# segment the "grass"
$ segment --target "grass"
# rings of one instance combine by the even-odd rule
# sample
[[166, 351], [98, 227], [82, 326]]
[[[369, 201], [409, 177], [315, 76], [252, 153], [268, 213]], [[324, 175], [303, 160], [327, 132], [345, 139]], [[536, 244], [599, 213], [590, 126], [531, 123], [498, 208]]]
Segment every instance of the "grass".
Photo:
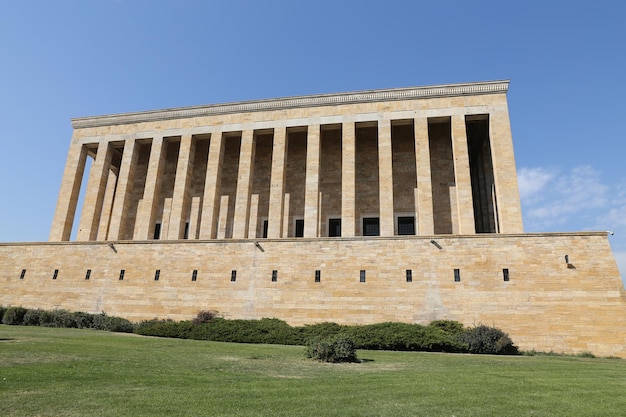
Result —
[[85, 330], [10, 326], [0, 325], [0, 416], [468, 416], [623, 416], [626, 409], [626, 360], [539, 356], [497, 356], [374, 351], [357, 351], [362, 364], [324, 364], [305, 359], [305, 348], [296, 346], [250, 345], [175, 339], [163, 339]]

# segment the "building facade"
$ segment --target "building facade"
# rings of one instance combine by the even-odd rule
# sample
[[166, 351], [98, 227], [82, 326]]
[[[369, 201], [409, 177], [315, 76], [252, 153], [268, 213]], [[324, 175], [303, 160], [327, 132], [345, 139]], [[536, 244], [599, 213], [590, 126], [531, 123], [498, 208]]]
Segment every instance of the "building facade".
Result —
[[573, 353], [582, 352], [626, 357], [626, 294], [605, 232], [525, 234], [523, 228], [506, 95], [508, 80], [283, 98], [72, 119], [74, 128], [49, 242], [0, 244], [0, 304], [101, 312], [137, 320], [153, 318], [191, 319], [199, 310], [216, 310], [227, 318], [275, 317], [297, 325], [329, 321], [346, 324], [392, 321], [426, 323], [440, 318], [496, 326], [508, 332], [520, 348]]
[[374, 91], [290, 98], [108, 116], [73, 119], [74, 132], [50, 237], [51, 241], [69, 241], [86, 161], [92, 160], [76, 241], [274, 238], [302, 237], [426, 235], [437, 234], [519, 233], [523, 231], [506, 97], [508, 81]]

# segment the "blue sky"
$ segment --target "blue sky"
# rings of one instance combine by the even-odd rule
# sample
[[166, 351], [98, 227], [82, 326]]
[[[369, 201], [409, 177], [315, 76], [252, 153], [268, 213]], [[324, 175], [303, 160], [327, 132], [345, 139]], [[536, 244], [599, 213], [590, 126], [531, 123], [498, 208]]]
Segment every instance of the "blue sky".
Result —
[[69, 119], [75, 117], [275, 97], [371, 89], [506, 79], [512, 80], [508, 96], [525, 225], [527, 232], [545, 231], [613, 230], [610, 241], [622, 272], [626, 273], [626, 136], [625, 132], [626, 110], [626, 2], [616, 1], [526, 1], [522, 2], [412, 1], [163, 1], [153, 0], [49, 1], [0, 1], [0, 156], [0, 241], [47, 241], [72, 130]]

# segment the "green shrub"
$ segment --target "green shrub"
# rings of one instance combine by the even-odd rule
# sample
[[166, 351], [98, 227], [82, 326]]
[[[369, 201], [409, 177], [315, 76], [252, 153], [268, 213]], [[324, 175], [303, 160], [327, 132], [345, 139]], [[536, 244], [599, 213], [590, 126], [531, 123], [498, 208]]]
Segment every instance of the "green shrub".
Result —
[[463, 324], [457, 321], [449, 320], [436, 320], [429, 323], [428, 327], [436, 328], [441, 330], [447, 334], [455, 336], [461, 333], [465, 330]]
[[[110, 332], [127, 333], [131, 333], [135, 331], [135, 324], [121, 317], [107, 316], [105, 312], [98, 314], [76, 313], [77, 315], [74, 319], [76, 323], [85, 325], [89, 323], [90, 329], [99, 330], [104, 330]], [[86, 314], [89, 318], [85, 318], [82, 316]]]
[[37, 309], [28, 309], [23, 318], [23, 324], [27, 326], [42, 326], [43, 319], [45, 320], [44, 316], [45, 310]]
[[28, 309], [21, 307], [8, 307], [4, 313], [2, 319], [2, 324], [13, 325], [22, 325], [24, 317]]
[[120, 332], [133, 332], [135, 325], [127, 319], [107, 316], [104, 312], [100, 314], [93, 314], [82, 312], [72, 312], [62, 309], [51, 310], [53, 311], [38, 309], [27, 309], [20, 307], [12, 307], [7, 309], [3, 309], [2, 322], [6, 324], [15, 324], [31, 326], [39, 326], [65, 328], [80, 328]]
[[463, 350], [464, 345], [460, 342], [452, 335], [447, 333], [437, 326], [424, 326], [417, 324], [387, 322], [378, 324], [359, 326], [346, 326], [342, 334], [354, 340], [357, 349], [389, 350], [410, 351], [438, 351], [457, 352]]
[[338, 363], [339, 362], [356, 362], [357, 360], [355, 344], [351, 339], [343, 337], [336, 337], [332, 338], [311, 340], [307, 345], [307, 357], [313, 359], [324, 362]]
[[1, 305], [0, 306], [0, 322], [2, 322], [2, 319], [7, 308]]
[[105, 321], [106, 325], [106, 330], [113, 332], [133, 333], [135, 328], [134, 324], [128, 320], [120, 317], [107, 316]]
[[[97, 314], [69, 311], [61, 309], [50, 311], [38, 309], [28, 310], [21, 307], [0, 308], [3, 323], [73, 328], [82, 328], [118, 332], [134, 332], [141, 335], [241, 343], [256, 343], [294, 345], [306, 345], [315, 359], [327, 361], [342, 361], [353, 360], [350, 355], [357, 349], [413, 351], [431, 351], [512, 354], [518, 354], [517, 349], [507, 334], [496, 328], [479, 326], [466, 330], [460, 322], [448, 320], [436, 320], [425, 326], [417, 324], [386, 322], [377, 324], [349, 326], [328, 322], [298, 327], [293, 327], [281, 320], [274, 318], [263, 318], [259, 320], [229, 320], [219, 317], [215, 311], [201, 310], [192, 321], [176, 321], [159, 319], [147, 320], [135, 324], [123, 318], [107, 316], [104, 312]], [[580, 356], [589, 357], [590, 353], [584, 351]]]
[[175, 322], [170, 319], [164, 320], [154, 319], [152, 320], [146, 320], [139, 323], [135, 326], [134, 332], [141, 335], [165, 337], [185, 339], [189, 339], [194, 325], [191, 321], [187, 321]]
[[228, 320], [221, 318], [215, 318], [211, 323], [207, 325], [207, 340], [240, 343], [255, 343], [278, 344], [291, 345], [299, 343], [299, 338], [297, 332], [285, 322], [281, 320], [272, 318], [263, 318], [259, 320], [244, 320], [240, 319], [232, 320]]
[[108, 325], [109, 323], [109, 317], [105, 314], [107, 313], [101, 312], [103, 313], [97, 314], [92, 316], [92, 326], [91, 328], [95, 330], [100, 330], [109, 331]]
[[509, 336], [501, 330], [493, 327], [479, 325], [465, 331], [458, 336], [459, 341], [467, 345], [467, 349], [470, 353], [491, 354], [518, 354], [518, 349], [514, 345]]
[[80, 328], [92, 329], [93, 325], [94, 315], [89, 313], [81, 312], [74, 312], [70, 314], [75, 327]]
[[335, 362], [356, 362], [357, 360], [355, 344], [352, 340], [348, 338], [339, 337], [335, 339], [333, 344], [334, 356]]
[[325, 322], [322, 323], [307, 325], [295, 328], [295, 333], [298, 339], [298, 344], [306, 345], [310, 340], [331, 338], [340, 334], [348, 326], [342, 326], [332, 322]]
[[78, 326], [72, 313], [66, 310], [62, 309], [57, 309], [52, 311], [52, 326], [59, 328], [77, 328]]

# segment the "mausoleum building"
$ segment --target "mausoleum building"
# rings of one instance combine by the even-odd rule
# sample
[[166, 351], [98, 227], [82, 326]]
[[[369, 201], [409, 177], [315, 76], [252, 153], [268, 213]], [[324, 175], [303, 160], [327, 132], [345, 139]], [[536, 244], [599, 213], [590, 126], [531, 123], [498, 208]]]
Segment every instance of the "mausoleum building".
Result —
[[605, 232], [524, 234], [507, 102], [508, 80], [293, 97], [78, 118], [71, 120], [74, 128], [48, 243], [0, 244], [0, 304], [104, 312], [136, 320], [154, 318], [190, 319], [200, 310], [216, 310], [227, 318], [276, 317], [296, 325], [328, 321], [348, 324], [393, 321], [425, 323], [438, 319], [458, 320], [468, 325], [481, 323], [503, 328], [522, 349], [593, 353], [626, 357], [626, 295]]

